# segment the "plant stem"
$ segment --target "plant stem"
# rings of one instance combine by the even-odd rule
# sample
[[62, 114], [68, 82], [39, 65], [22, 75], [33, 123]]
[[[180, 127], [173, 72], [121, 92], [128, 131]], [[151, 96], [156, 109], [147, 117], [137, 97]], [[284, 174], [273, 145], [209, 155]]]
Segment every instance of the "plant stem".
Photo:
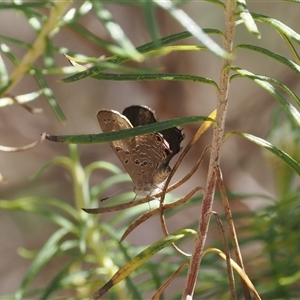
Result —
[[[210, 157], [209, 167], [206, 186], [206, 190], [201, 209], [198, 230], [198, 235], [195, 241], [192, 255], [189, 267], [186, 283], [182, 297], [183, 300], [192, 299], [197, 280], [197, 276], [200, 268], [200, 265], [207, 236], [213, 201], [217, 180], [216, 166], [220, 165], [220, 155], [222, 146], [225, 123], [225, 119], [228, 105], [229, 75], [230, 70], [228, 67], [231, 63], [231, 61], [224, 58], [221, 73], [219, 87], [217, 95], [217, 124], [214, 128], [213, 134], [212, 149]], [[235, 28], [235, 19], [234, 15], [236, 7], [236, 1], [232, 0], [228, 0], [226, 4], [225, 17], [225, 24], [226, 28], [225, 37], [223, 41], [223, 47], [225, 51], [232, 52], [233, 39]]]

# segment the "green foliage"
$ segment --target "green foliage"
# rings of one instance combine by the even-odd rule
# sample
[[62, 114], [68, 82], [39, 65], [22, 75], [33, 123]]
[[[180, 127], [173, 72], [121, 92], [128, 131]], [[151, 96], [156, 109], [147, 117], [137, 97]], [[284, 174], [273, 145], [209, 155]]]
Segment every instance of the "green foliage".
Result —
[[[269, 93], [276, 102], [280, 114], [275, 115], [269, 135], [266, 140], [245, 132], [230, 132], [225, 135], [225, 142], [234, 134], [267, 150], [265, 155], [274, 171], [277, 188], [275, 199], [270, 199], [266, 208], [254, 213], [237, 214], [234, 219], [242, 222], [237, 232], [242, 246], [261, 245], [262, 257], [249, 255], [257, 271], [250, 270], [248, 275], [262, 298], [296, 299], [299, 288], [299, 237], [300, 210], [297, 201], [300, 192], [295, 180], [300, 173], [299, 154], [300, 98], [288, 85], [278, 79], [231, 64], [240, 51], [254, 52], [276, 63], [282, 64], [299, 76], [300, 70], [297, 47], [300, 43], [300, 35], [283, 22], [269, 16], [250, 12], [245, 0], [229, 1], [206, 1], [211, 7], [212, 14], [217, 9], [224, 9], [228, 23], [235, 22], [235, 26], [243, 26], [256, 38], [262, 37], [257, 26], [258, 22], [268, 25], [269, 29], [278, 33], [294, 58], [289, 58], [262, 47], [250, 44], [237, 44], [232, 50], [222, 47], [212, 39], [213, 34], [224, 42], [229, 33], [215, 28], [200, 28], [184, 9], [185, 1], [138, 0], [133, 2], [119, 2], [115, 5], [134, 5], [141, 9], [152, 41], [138, 47], [134, 46], [103, 1], [81, 1], [74, 7], [71, 1], [41, 2], [14, 1], [0, 3], [0, 11], [10, 10], [23, 16], [36, 33], [33, 44], [0, 34], [0, 107], [29, 103], [44, 95], [58, 120], [65, 122], [66, 117], [45, 77], [52, 75], [62, 75], [61, 84], [74, 83], [89, 77], [97, 80], [124, 81], [172, 81], [195, 82], [212, 86], [217, 90], [217, 94], [222, 96], [221, 84], [210, 78], [187, 74], [166, 74], [155, 68], [140, 67], [140, 63], [155, 57], [163, 57], [175, 52], [196, 51], [200, 56], [202, 51], [209, 51], [223, 62], [220, 83], [225, 76], [224, 72], [230, 72], [228, 84], [239, 78], [249, 79]], [[70, 156], [58, 156], [43, 166], [33, 177], [43, 176], [43, 171], [51, 166], [58, 165], [66, 169], [71, 175], [74, 199], [72, 204], [51, 197], [29, 196], [12, 200], [0, 199], [0, 209], [40, 215], [55, 225], [57, 229], [37, 252], [19, 248], [20, 256], [32, 259], [32, 263], [14, 295], [1, 297], [19, 300], [28, 298], [51, 299], [67, 295], [68, 299], [86, 299], [102, 286], [101, 292], [109, 291], [109, 299], [142, 299], [158, 290], [178, 268], [190, 260], [170, 247], [171, 243], [182, 239], [195, 234], [194, 228], [198, 227], [194, 223], [159, 240], [148, 247], [136, 247], [125, 241], [119, 242], [123, 233], [133, 220], [149, 210], [147, 204], [120, 211], [112, 216], [108, 222], [102, 222], [103, 215], [97, 216], [86, 214], [81, 208], [97, 207], [99, 198], [114, 184], [128, 181], [129, 177], [115, 166], [103, 161], [97, 161], [82, 167], [76, 145], [69, 145]], [[200, 283], [196, 285], [195, 298], [230, 298], [225, 262], [216, 259], [215, 254], [205, 255], [199, 275]], [[211, 119], [201, 116], [196, 112], [194, 116], [160, 122], [141, 128], [134, 128], [126, 131], [95, 135], [48, 136], [49, 140], [67, 143], [100, 143], [177, 126]], [[71, 29], [81, 37], [107, 51], [111, 56], [99, 58], [89, 57], [77, 51], [56, 45], [55, 36], [65, 28]], [[49, 284], [39, 288], [31, 288], [34, 280], [45, 266], [60, 257], [65, 262]], [[182, 31], [162, 38], [156, 15], [157, 8], [163, 10], [180, 24]], [[98, 20], [111, 38], [110, 42], [101, 38], [82, 25], [80, 21], [86, 14]], [[32, 76], [39, 87], [38, 91], [12, 96], [11, 91], [25, 75]], [[109, 171], [112, 175], [100, 184], [92, 185], [89, 180], [95, 170]], [[264, 199], [264, 195], [245, 195], [227, 194], [231, 201], [245, 199], [254, 196]], [[59, 67], [56, 55], [65, 55], [73, 66]], [[198, 209], [202, 197], [194, 196], [185, 206]], [[133, 193], [125, 193], [115, 198], [119, 202], [131, 202]], [[178, 299], [183, 291], [183, 285], [174, 290], [168, 299]], [[175, 42], [180, 42], [192, 36], [196, 39], [195, 44], [169, 45]], [[227, 9], [230, 1], [237, 5], [232, 16]], [[26, 54], [20, 59], [15, 47], [23, 50]], [[166, 217], [179, 212], [179, 208], [166, 212]], [[239, 298], [243, 295], [242, 288], [238, 286], [236, 290]], [[126, 62], [133, 62], [139, 67], [123, 66]], [[15, 68], [9, 73], [6, 59]], [[187, 272], [180, 272], [179, 277], [183, 282]], [[1, 146], [1, 151], [11, 151]], [[42, 62], [37, 63], [38, 57], [42, 57]], [[149, 260], [153, 255], [158, 261]], [[214, 126], [220, 126], [220, 122], [215, 122]], [[98, 299], [100, 292], [93, 299]]]

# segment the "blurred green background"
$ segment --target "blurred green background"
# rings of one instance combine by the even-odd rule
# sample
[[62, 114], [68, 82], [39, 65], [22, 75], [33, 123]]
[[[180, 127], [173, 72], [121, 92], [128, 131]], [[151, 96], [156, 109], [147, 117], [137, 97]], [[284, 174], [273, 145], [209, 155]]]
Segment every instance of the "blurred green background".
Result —
[[[144, 82], [116, 82], [100, 81], [90, 78], [67, 84], [59, 81], [67, 75], [49, 75], [45, 77], [68, 121], [64, 124], [59, 122], [43, 96], [29, 104], [31, 107], [42, 108], [43, 113], [33, 115], [18, 105], [14, 105], [0, 108], [0, 144], [6, 146], [21, 146], [37, 139], [44, 132], [57, 135], [91, 133], [99, 133], [100, 129], [96, 119], [96, 112], [103, 108], [121, 111], [126, 107], [133, 104], [147, 105], [155, 110], [160, 120], [191, 115], [208, 115], [216, 106], [216, 94], [211, 86], [189, 82], [152, 81]], [[11, 200], [27, 196], [55, 197], [69, 203], [73, 203], [72, 181], [67, 171], [57, 166], [49, 168], [33, 181], [28, 178], [42, 165], [57, 156], [68, 155], [69, 151], [67, 145], [45, 141], [37, 147], [25, 152], [10, 153], [0, 152], [0, 171], [8, 183], [0, 185], [0, 199]], [[268, 164], [259, 147], [239, 138], [229, 138], [224, 145], [221, 165], [227, 189], [235, 193], [253, 193], [253, 197], [233, 203], [233, 210], [237, 212], [259, 212], [269, 203], [254, 194], [276, 195], [276, 187], [274, 181], [274, 169]], [[17, 249], [21, 247], [37, 251], [45, 242], [56, 227], [35, 214], [0, 210], [0, 295], [13, 294], [30, 265], [29, 261], [18, 256]], [[229, 107], [226, 124], [226, 132], [236, 130], [250, 133], [264, 138], [270, 129], [270, 120], [276, 103], [272, 97], [251, 81], [239, 78], [232, 83], [229, 95]], [[220, 74], [221, 60], [208, 51], [191, 52], [175, 52], [165, 56], [148, 60], [141, 65], [148, 68], [163, 67], [163, 72], [196, 75], [211, 78], [218, 82]], [[237, 52], [234, 64], [258, 74], [269, 75], [287, 84], [296, 94], [300, 93], [299, 77], [285, 66], [256, 53], [241, 49]], [[136, 47], [151, 41], [142, 10], [138, 7], [131, 5], [122, 5], [116, 2], [104, 4]], [[280, 20], [298, 32], [300, 31], [299, 14], [299, 5], [294, 3], [267, 1], [248, 1], [250, 11], [271, 16]], [[36, 34], [23, 14], [14, 9], [0, 9], [0, 34], [29, 43], [35, 42]], [[265, 24], [257, 23], [262, 38], [258, 39], [247, 31], [243, 25], [237, 26], [235, 44], [252, 44], [267, 48], [289, 58], [291, 57], [289, 50], [278, 34]], [[97, 57], [110, 54], [99, 46], [80, 35], [73, 28], [64, 27], [53, 39], [54, 44], [91, 57]], [[224, 29], [224, 19], [222, 9], [202, 1], [191, 1], [180, 7], [203, 28], [213, 28]], [[79, 145], [80, 158], [83, 165], [99, 160], [106, 160], [114, 163], [123, 168], [108, 144]], [[127, 240], [138, 246], [149, 245], [162, 236], [158, 218], [153, 218], [130, 235]], [[161, 37], [185, 30], [166, 12], [157, 8], [156, 15]], [[167, 224], [172, 231], [198, 220], [199, 210], [192, 206], [173, 216]], [[200, 152], [212, 140], [210, 130], [191, 152], [175, 177], [179, 178], [193, 167]], [[94, 16], [91, 11], [78, 20], [82, 26], [107, 41], [111, 40], [103, 26]], [[46, 266], [33, 283], [35, 287], [44, 286], [56, 273], [63, 263], [59, 258]], [[207, 158], [195, 177], [177, 191], [183, 195], [197, 185], [205, 186], [205, 180], [208, 161]], [[14, 95], [29, 93], [39, 88], [33, 77], [27, 74], [10, 93]], [[185, 146], [197, 129], [197, 123], [184, 127], [186, 138], [182, 145]], [[104, 180], [108, 174], [104, 172], [96, 172], [91, 179], [91, 184], [95, 184]], [[58, 67], [70, 65], [63, 55], [56, 54], [55, 59]], [[261, 250], [258, 242], [244, 250], [247, 264], [247, 254]], [[25, 50], [14, 45], [10, 46], [20, 60], [25, 53]], [[4, 56], [3, 58], [9, 73], [15, 68]], [[188, 38], [178, 43], [199, 44], [194, 38]], [[79, 9], [83, 2], [77, 1], [69, 6]], [[110, 214], [103, 216], [102, 221], [109, 220]], [[37, 66], [42, 65], [42, 57], [36, 62]], [[250, 273], [255, 273], [250, 261]], [[212, 36], [219, 44], [221, 38]], [[214, 208], [222, 213], [219, 204]], [[130, 66], [138, 66], [138, 63], [129, 63]], [[119, 188], [113, 187], [107, 194]], [[40, 7], [41, 14], [46, 12]]]

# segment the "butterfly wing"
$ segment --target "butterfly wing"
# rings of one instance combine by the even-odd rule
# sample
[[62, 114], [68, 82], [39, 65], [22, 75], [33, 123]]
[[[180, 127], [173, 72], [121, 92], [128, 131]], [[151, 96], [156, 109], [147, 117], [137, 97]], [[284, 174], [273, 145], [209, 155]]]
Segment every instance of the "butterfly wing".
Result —
[[[100, 126], [103, 132], [109, 132], [132, 128], [132, 126], [128, 119], [120, 114], [119, 112], [112, 110], [108, 110], [102, 109], [97, 114], [97, 119]], [[110, 142], [112, 148], [124, 166], [127, 171], [127, 162], [130, 156], [131, 148], [132, 147], [130, 139], [124, 140], [118, 140]], [[128, 172], [130, 176], [132, 175]]]
[[155, 112], [149, 108], [145, 106], [135, 105], [125, 108], [122, 114], [128, 118], [132, 125], [134, 127], [142, 125], [146, 125], [151, 124], [157, 122], [155, 115]]
[[[155, 115], [155, 111], [146, 106], [134, 105], [128, 107], [124, 109], [123, 113], [128, 119], [131, 123], [133, 127], [150, 124], [157, 122], [156, 116]], [[161, 131], [160, 132], [169, 145], [171, 152], [170, 156], [168, 157], [167, 164], [181, 149], [180, 145], [184, 138], [184, 134], [183, 134], [182, 130], [176, 127], [174, 127]]]
[[[135, 186], [135, 192], [140, 195], [147, 196], [153, 193], [155, 190], [160, 188], [160, 186], [165, 180], [170, 172], [170, 168], [165, 162], [170, 155], [171, 152], [168, 145], [161, 134], [157, 133], [151, 133], [146, 135], [136, 136], [131, 138], [109, 142], [112, 148], [120, 160], [126, 170], [132, 179]], [[108, 132], [131, 128], [133, 127], [127, 117], [114, 110], [100, 110], [97, 115], [98, 122], [103, 132]]]

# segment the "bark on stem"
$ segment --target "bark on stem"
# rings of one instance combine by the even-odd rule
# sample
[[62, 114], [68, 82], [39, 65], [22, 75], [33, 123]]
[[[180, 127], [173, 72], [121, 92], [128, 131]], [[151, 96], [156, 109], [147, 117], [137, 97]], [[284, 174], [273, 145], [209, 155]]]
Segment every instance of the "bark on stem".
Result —
[[[183, 300], [192, 299], [197, 280], [199, 270], [208, 230], [214, 196], [217, 180], [216, 167], [220, 162], [220, 156], [222, 145], [228, 101], [229, 79], [229, 68], [226, 67], [230, 65], [231, 61], [227, 60], [223, 60], [219, 86], [217, 97], [217, 125], [214, 129], [213, 134], [212, 148], [209, 165], [206, 187], [206, 192], [202, 203], [198, 229], [198, 235], [195, 240], [192, 257], [189, 266], [185, 288], [182, 297]], [[229, 0], [226, 2], [225, 19], [225, 24], [226, 28], [225, 37], [223, 41], [223, 46], [226, 51], [230, 53], [232, 52], [232, 48], [235, 26], [235, 19], [234, 15], [236, 7], [236, 0]]]

